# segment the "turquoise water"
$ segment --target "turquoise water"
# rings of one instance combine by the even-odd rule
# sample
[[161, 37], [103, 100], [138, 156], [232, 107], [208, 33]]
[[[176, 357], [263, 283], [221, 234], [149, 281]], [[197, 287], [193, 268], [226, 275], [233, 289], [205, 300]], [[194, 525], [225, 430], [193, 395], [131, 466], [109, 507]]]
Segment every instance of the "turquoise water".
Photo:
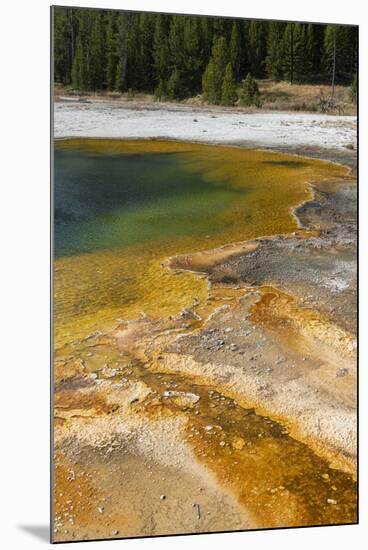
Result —
[[236, 201], [238, 195], [243, 195], [248, 191], [233, 188], [229, 183], [207, 183], [200, 174], [186, 169], [184, 158], [174, 153], [119, 154], [93, 153], [87, 150], [55, 150], [54, 168], [55, 178], [54, 195], [55, 217], [55, 257], [68, 256], [82, 253], [127, 246], [152, 240], [169, 241], [188, 235], [204, 237], [209, 233], [213, 236], [222, 232], [220, 213]]

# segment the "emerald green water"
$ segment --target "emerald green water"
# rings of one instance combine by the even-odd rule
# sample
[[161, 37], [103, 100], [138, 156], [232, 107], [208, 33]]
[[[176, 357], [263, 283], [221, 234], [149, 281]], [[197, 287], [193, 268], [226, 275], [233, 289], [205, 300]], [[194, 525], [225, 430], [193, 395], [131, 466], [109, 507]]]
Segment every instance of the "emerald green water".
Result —
[[124, 153], [100, 154], [84, 150], [69, 150], [55, 150], [55, 184], [54, 193], [55, 215], [55, 256], [60, 257], [132, 245], [149, 241], [172, 241], [183, 236], [194, 235], [205, 238], [209, 232], [212, 237], [224, 230], [220, 214], [237, 200], [237, 196], [247, 193], [246, 188], [234, 188], [227, 182], [207, 183], [200, 173], [184, 169], [186, 160], [175, 153], [156, 153], [134, 154]]

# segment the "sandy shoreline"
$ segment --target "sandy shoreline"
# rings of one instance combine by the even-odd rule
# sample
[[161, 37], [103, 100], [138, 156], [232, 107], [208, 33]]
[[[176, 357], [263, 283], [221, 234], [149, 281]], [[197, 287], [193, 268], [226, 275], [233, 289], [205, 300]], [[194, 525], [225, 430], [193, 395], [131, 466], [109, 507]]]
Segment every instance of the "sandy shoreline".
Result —
[[[140, 531], [143, 535], [162, 532], [162, 501], [157, 493], [153, 524], [139, 514], [139, 500], [135, 500], [134, 464], [138, 464], [146, 485], [156, 466], [163, 476], [154, 483], [160, 485], [165, 478], [182, 480], [181, 492], [171, 495], [169, 482], [164, 491], [172, 498], [172, 522], [165, 527], [170, 530], [180, 515], [179, 532], [223, 529], [215, 520], [223, 505], [228, 520], [234, 516], [233, 528], [340, 522], [344, 507], [339, 500], [351, 481], [339, 468], [354, 475], [356, 456], [356, 314], [353, 301], [356, 296], [356, 186], [352, 178], [331, 184], [314, 184], [313, 197], [294, 210], [302, 228], [293, 235], [276, 235], [170, 260], [171, 267], [205, 273], [218, 306], [203, 327], [190, 330], [191, 323], [196, 326], [195, 310], [183, 312], [175, 319], [155, 322], [145, 318], [96, 340], [88, 353], [101, 354], [105, 367], [90, 370], [84, 357], [59, 379], [57, 389], [60, 394], [60, 425], [56, 431], [60, 464], [79, 463], [82, 452], [82, 472], [94, 470], [95, 507], [85, 520], [85, 526], [97, 521], [96, 538], [113, 535], [117, 524], [130, 525], [119, 537]], [[345, 145], [356, 147], [356, 118], [279, 113], [251, 114], [204, 111], [147, 109], [136, 110], [101, 102], [82, 104], [59, 102], [55, 104], [55, 138], [74, 136], [129, 138], [167, 138], [277, 149], [355, 165], [356, 153]], [[322, 475], [324, 481], [305, 495], [290, 484], [277, 467], [269, 468], [269, 464], [288, 456], [285, 445], [295, 446], [293, 452], [304, 463], [304, 476], [311, 485]], [[113, 490], [120, 479], [102, 464], [123, 463], [127, 450], [137, 454], [126, 474], [131, 481], [131, 522], [115, 514], [125, 503]], [[203, 483], [205, 495], [192, 502], [193, 511], [200, 501], [209, 517], [194, 527], [195, 515], [185, 524], [186, 511], [182, 516], [182, 499], [190, 500], [199, 483]], [[99, 522], [100, 491], [108, 477], [112, 496], [111, 513], [114, 520], [104, 532], [106, 518]], [[255, 419], [257, 428], [244, 455], [245, 442], [243, 413], [251, 406], [255, 406], [263, 416]], [[214, 414], [220, 402], [230, 406], [238, 433], [225, 425], [218, 431]], [[118, 374], [111, 374], [110, 360], [104, 356], [113, 349], [117, 366], [128, 356], [135, 356], [138, 364], [131, 368], [131, 358]], [[255, 488], [246, 478], [254, 463], [253, 451], [258, 461], [258, 497], [254, 500], [249, 496]], [[281, 420], [281, 435], [268, 441], [268, 418]], [[102, 457], [91, 459], [86, 450], [91, 447], [102, 450]], [[321, 517], [306, 504], [320, 492], [316, 505]], [[160, 442], [165, 428], [171, 439], [160, 451]], [[219, 510], [211, 509], [211, 494], [221, 505]], [[93, 400], [86, 407], [79, 405], [90, 393]], [[84, 533], [82, 524], [72, 538], [81, 538]], [[219, 417], [225, 422], [229, 410], [223, 408]], [[191, 387], [199, 402], [190, 403]], [[71, 480], [61, 481], [66, 493]], [[170, 383], [171, 398], [163, 389]], [[223, 295], [228, 295], [227, 306], [222, 306]], [[190, 460], [180, 461], [190, 449]], [[275, 514], [266, 508], [272, 500]], [[65, 502], [56, 513], [69, 509]], [[202, 464], [197, 473], [192, 464]], [[199, 423], [203, 415], [209, 425]], [[57, 541], [65, 536], [58, 530]], [[110, 415], [110, 405], [118, 408]], [[279, 446], [276, 455], [271, 445]]]

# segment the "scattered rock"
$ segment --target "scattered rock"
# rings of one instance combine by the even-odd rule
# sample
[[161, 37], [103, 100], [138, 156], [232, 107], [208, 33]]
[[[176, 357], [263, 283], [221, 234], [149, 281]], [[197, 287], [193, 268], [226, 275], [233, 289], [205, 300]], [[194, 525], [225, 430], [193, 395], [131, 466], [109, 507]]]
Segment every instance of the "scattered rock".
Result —
[[245, 442], [243, 438], [239, 437], [235, 437], [232, 442], [232, 445], [233, 449], [238, 450], [242, 450], [245, 445]]
[[166, 498], [167, 497], [163, 494], [161, 495], [160, 496], [160, 500], [165, 500]]
[[327, 503], [329, 504], [336, 505], [337, 503], [337, 501], [333, 499], [329, 499], [331, 498], [327, 499]]
[[336, 377], [344, 377], [348, 374], [349, 370], [348, 368], [339, 368], [336, 372]]
[[192, 407], [200, 400], [200, 396], [190, 392], [183, 392], [171, 390], [166, 390], [163, 395], [167, 398], [171, 398], [175, 403], [176, 405], [186, 407]]

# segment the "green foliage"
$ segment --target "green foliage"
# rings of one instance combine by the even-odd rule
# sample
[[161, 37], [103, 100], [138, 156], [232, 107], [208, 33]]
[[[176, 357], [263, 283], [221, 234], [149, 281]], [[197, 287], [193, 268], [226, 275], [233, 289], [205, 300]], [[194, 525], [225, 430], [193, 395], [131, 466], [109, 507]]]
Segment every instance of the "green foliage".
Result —
[[239, 81], [242, 74], [250, 73], [256, 78], [288, 79], [293, 82], [302, 82], [306, 81], [331, 82], [333, 65], [335, 60], [336, 80], [351, 83], [357, 70], [357, 28], [352, 26], [285, 23], [273, 21], [235, 20], [230, 18], [172, 15], [77, 8], [54, 7], [54, 78], [56, 83], [71, 84], [81, 90], [114, 90], [125, 92], [130, 89], [158, 94], [162, 97], [182, 98], [194, 95], [203, 91], [204, 98], [211, 103], [220, 103], [222, 99], [222, 90], [226, 67], [230, 62], [234, 80]]
[[225, 38], [221, 36], [215, 39], [210, 60], [205, 71], [202, 82], [203, 93], [205, 100], [211, 103], [216, 104], [220, 103], [221, 97], [222, 87], [225, 71], [227, 64], [227, 50]]
[[285, 28], [283, 36], [282, 49], [283, 47], [283, 75], [286, 79], [290, 80], [290, 84], [294, 82], [295, 74], [295, 23], [288, 23]]
[[72, 8], [60, 8], [58, 15], [55, 19], [53, 34], [54, 44], [54, 78], [56, 82], [61, 82], [68, 85], [71, 81], [71, 74], [75, 43], [75, 22], [74, 13]]
[[224, 105], [230, 106], [234, 105], [237, 100], [237, 95], [236, 84], [231, 63], [229, 63], [226, 67], [225, 73], [222, 85], [221, 92], [221, 103]]
[[116, 34], [116, 12], [110, 11], [107, 17], [106, 47], [106, 86], [108, 90], [114, 90], [116, 73], [118, 61], [117, 49]]
[[237, 80], [240, 76], [241, 63], [242, 55], [242, 45], [241, 36], [240, 25], [239, 21], [235, 20], [232, 26], [232, 29], [229, 46], [229, 57], [234, 74]]
[[155, 80], [159, 82], [159, 87], [168, 78], [170, 59], [168, 41], [168, 33], [167, 16], [159, 14], [156, 20], [153, 41], [153, 62], [154, 76]]
[[171, 74], [168, 81], [167, 86], [167, 95], [169, 99], [173, 100], [178, 99], [182, 99], [185, 95], [183, 88], [183, 82], [179, 71], [175, 68]]
[[267, 54], [265, 62], [267, 77], [274, 79], [281, 79], [283, 75], [283, 40], [282, 42], [284, 26], [277, 22], [270, 22], [267, 40]]
[[87, 70], [81, 35], [79, 35], [77, 39], [76, 49], [76, 53], [74, 58], [72, 70], [72, 83], [74, 88], [81, 89], [86, 89], [88, 85]]
[[90, 89], [95, 90], [103, 89], [105, 82], [106, 52], [104, 46], [105, 38], [104, 33], [103, 20], [99, 13], [95, 10], [91, 26], [90, 45], [89, 47], [90, 51], [89, 74], [89, 85]]
[[154, 92], [155, 99], [159, 101], [160, 101], [166, 97], [167, 93], [167, 91], [165, 83], [161, 78], [159, 82], [159, 83]]
[[217, 103], [219, 99], [219, 93], [216, 84], [216, 75], [215, 77], [216, 70], [214, 60], [211, 58], [204, 73], [202, 81], [203, 95], [205, 100], [211, 103]]
[[337, 76], [345, 75], [351, 79], [356, 71], [357, 59], [357, 36], [354, 27], [351, 27], [339, 25], [327, 25], [325, 29], [324, 42], [324, 52], [323, 59], [325, 69], [330, 76], [332, 74], [334, 62], [335, 62], [335, 71]]
[[250, 71], [257, 77], [261, 78], [265, 76], [265, 61], [267, 54], [267, 39], [268, 23], [263, 21], [250, 20], [248, 27], [248, 47], [250, 52], [249, 57]]
[[259, 89], [257, 83], [249, 72], [246, 78], [243, 83], [243, 86], [241, 91], [240, 100], [240, 104], [244, 106], [249, 106], [253, 105], [259, 107], [261, 106]]

